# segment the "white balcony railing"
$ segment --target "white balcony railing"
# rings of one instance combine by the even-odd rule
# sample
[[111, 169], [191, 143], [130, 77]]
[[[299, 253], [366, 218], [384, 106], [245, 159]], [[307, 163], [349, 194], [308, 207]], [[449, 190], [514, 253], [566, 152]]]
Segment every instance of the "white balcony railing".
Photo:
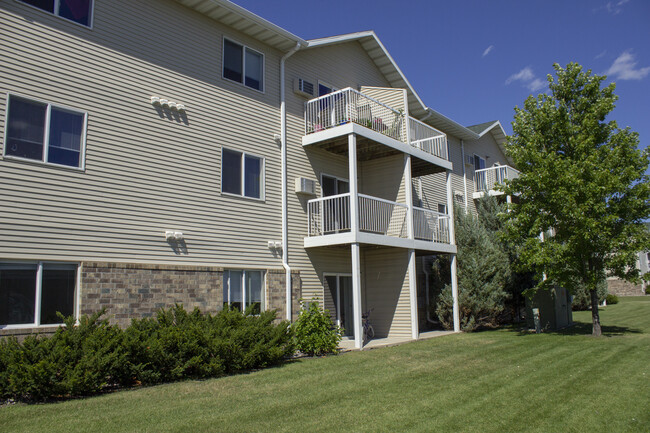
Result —
[[[408, 238], [408, 227], [407, 223], [408, 205], [390, 201], [362, 194], [358, 194], [359, 216], [359, 231], [393, 237]], [[350, 193], [336, 195], [309, 200], [308, 205], [308, 236], [320, 236], [351, 231], [350, 202]], [[415, 239], [449, 244], [449, 219], [448, 215], [421, 208], [413, 207], [414, 233]]]
[[413, 211], [414, 229], [414, 235], [415, 239], [449, 244], [449, 215], [422, 208], [415, 207]]
[[506, 179], [511, 180], [519, 177], [519, 171], [507, 165], [501, 165], [475, 171], [475, 187], [477, 192], [487, 192], [495, 190], [495, 185], [503, 183]]
[[[397, 110], [377, 100], [351, 88], [347, 88], [320, 97], [307, 102], [305, 108], [305, 131], [306, 135], [353, 122], [404, 143], [407, 143], [407, 120], [402, 110]], [[448, 160], [446, 135], [432, 127], [411, 117], [408, 117], [409, 133], [412, 146], [430, 154]]]
[[335, 127], [350, 122], [356, 123], [400, 141], [405, 142], [406, 133], [405, 128], [404, 114], [362, 93], [351, 88], [346, 88], [320, 97], [307, 102], [305, 110], [305, 133], [308, 134]]
[[447, 138], [445, 134], [418, 120], [411, 117], [409, 117], [409, 124], [411, 145], [425, 152], [439, 157], [448, 161]]

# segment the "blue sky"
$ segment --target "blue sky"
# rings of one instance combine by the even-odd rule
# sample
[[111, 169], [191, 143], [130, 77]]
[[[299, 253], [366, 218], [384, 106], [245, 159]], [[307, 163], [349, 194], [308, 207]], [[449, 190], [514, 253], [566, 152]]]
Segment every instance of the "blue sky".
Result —
[[304, 39], [308, 39], [367, 30], [374, 30], [425, 103], [465, 126], [499, 119], [508, 133], [512, 132], [511, 124], [515, 106], [521, 106], [528, 95], [546, 90], [546, 75], [553, 72], [552, 64], [556, 62], [563, 66], [572, 61], [578, 62], [595, 73], [608, 75], [608, 81], [616, 81], [619, 100], [611, 118], [617, 120], [620, 127], [629, 126], [640, 134], [640, 148], [650, 145], [650, 0], [596, 0], [464, 1], [412, 0], [408, 1], [298, 0], [233, 0], [238, 4]]

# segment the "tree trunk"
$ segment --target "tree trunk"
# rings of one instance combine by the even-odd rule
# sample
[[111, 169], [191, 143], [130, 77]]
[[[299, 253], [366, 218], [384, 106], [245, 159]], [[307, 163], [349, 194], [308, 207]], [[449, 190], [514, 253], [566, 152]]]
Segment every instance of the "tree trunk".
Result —
[[600, 324], [598, 308], [598, 294], [595, 287], [592, 289], [590, 289], [591, 300], [592, 322], [592, 334], [594, 337], [598, 337], [602, 335], [601, 324]]

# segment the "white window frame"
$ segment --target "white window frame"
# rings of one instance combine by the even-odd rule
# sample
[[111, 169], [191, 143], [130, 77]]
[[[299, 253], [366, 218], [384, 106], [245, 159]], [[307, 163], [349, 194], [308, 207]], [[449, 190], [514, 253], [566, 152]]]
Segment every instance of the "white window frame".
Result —
[[257, 269], [237, 269], [233, 268], [231, 269], [224, 269], [224, 275], [228, 273], [228, 287], [224, 283], [223, 292], [228, 294], [227, 301], [228, 306], [231, 306], [230, 293], [231, 295], [230, 286], [230, 272], [241, 272], [242, 274], [241, 288], [242, 292], [242, 303], [243, 309], [242, 314], [247, 309], [246, 300], [246, 283], [247, 279], [246, 277], [248, 272], [260, 272], [262, 284], [261, 291], [261, 303], [260, 312], [266, 311], [267, 305], [267, 300], [266, 296], [267, 290], [267, 274], [265, 270]]
[[80, 291], [81, 283], [81, 264], [73, 262], [34, 261], [14, 261], [2, 260], [0, 264], [25, 265], [37, 265], [35, 303], [35, 314], [34, 322], [30, 324], [0, 324], [0, 329], [22, 329], [47, 328], [63, 326], [63, 323], [41, 325], [40, 323], [42, 292], [42, 285], [43, 265], [53, 264], [60, 265], [73, 265], [77, 267], [76, 272], [76, 281], [73, 299], [74, 299], [73, 312], [75, 318], [78, 323], [80, 315], [80, 299], [81, 295]]
[[[222, 75], [222, 79], [241, 85], [247, 88], [264, 94], [266, 81], [265, 72], [265, 57], [264, 53], [251, 47], [232, 38], [224, 36], [222, 40], [222, 62], [221, 67]], [[225, 55], [225, 43], [226, 39], [230, 42], [242, 46], [242, 80], [241, 82], [225, 77], [224, 73]], [[261, 55], [262, 59], [262, 78], [261, 89], [258, 89], [245, 85], [246, 74], [246, 51], [247, 49]]]
[[[479, 155], [474, 153], [475, 154], [473, 154], [475, 161], [477, 157], [478, 159], [483, 161], [484, 168], [488, 168], [487, 166], [487, 162], [486, 158], [484, 158]], [[475, 171], [477, 170], [474, 162], [473, 166]]]
[[[83, 110], [72, 108], [64, 105], [53, 103], [43, 100], [7, 91], [5, 105], [5, 116], [3, 142], [3, 159], [9, 159], [27, 162], [54, 167], [77, 171], [85, 171], [86, 142], [88, 119], [88, 112]], [[46, 117], [44, 126], [43, 143], [43, 158], [40, 160], [21, 157], [6, 154], [9, 124], [10, 100], [12, 96], [34, 102], [47, 105], [46, 112]], [[50, 120], [52, 107], [62, 110], [83, 115], [83, 122], [81, 135], [80, 152], [80, 165], [77, 167], [49, 162], [46, 160], [48, 159], [50, 135]]]
[[326, 82], [321, 80], [318, 80], [317, 83], [316, 94], [317, 92], [317, 97], [324, 96], [319, 94], [320, 87], [321, 85], [323, 86], [331, 89], [331, 91], [329, 94], [333, 93], [339, 90], [336, 86], [333, 86]]
[[89, 24], [87, 25], [82, 24], [75, 21], [59, 15], [58, 13], [60, 10], [60, 0], [54, 0], [54, 13], [48, 11], [27, 3], [22, 0], [13, 0], [24, 5], [28, 7], [42, 12], [52, 16], [56, 16], [56, 17], [79, 26], [83, 28], [91, 30], [93, 29], [95, 0], [88, 0], [91, 2], [90, 9], [90, 15]]
[[[221, 194], [227, 196], [236, 197], [265, 202], [265, 158], [261, 156], [235, 149], [222, 146], [221, 155], [221, 176], [220, 180]], [[240, 180], [241, 190], [241, 194], [237, 194], [223, 191], [223, 154], [224, 150], [241, 153], [242, 156], [240, 161], [241, 175]], [[260, 189], [260, 198], [245, 195], [245, 162], [246, 156], [257, 158], [261, 160]]]

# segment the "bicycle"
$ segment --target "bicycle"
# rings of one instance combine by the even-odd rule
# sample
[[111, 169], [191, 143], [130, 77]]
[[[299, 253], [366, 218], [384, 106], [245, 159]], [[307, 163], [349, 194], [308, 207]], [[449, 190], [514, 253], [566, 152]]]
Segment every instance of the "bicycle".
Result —
[[362, 314], [363, 339], [364, 346], [369, 340], [374, 338], [375, 334], [374, 329], [369, 321], [369, 316], [373, 309], [369, 309], [366, 313]]

